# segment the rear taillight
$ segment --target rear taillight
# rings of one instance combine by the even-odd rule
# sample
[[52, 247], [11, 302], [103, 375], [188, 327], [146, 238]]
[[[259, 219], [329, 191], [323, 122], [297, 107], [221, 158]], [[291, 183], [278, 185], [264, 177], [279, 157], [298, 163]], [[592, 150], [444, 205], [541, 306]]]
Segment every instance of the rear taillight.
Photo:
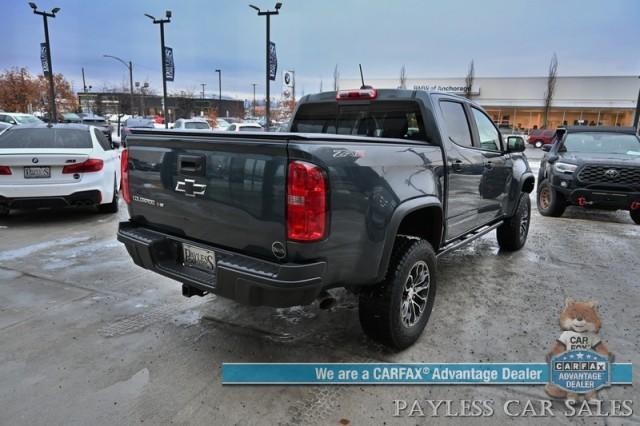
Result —
[[289, 164], [287, 183], [287, 235], [289, 240], [300, 241], [315, 241], [325, 238], [327, 216], [327, 191], [325, 174], [320, 168], [312, 164], [300, 161], [294, 161]]
[[127, 204], [131, 204], [131, 196], [129, 188], [128, 165], [128, 149], [124, 149], [121, 154], [121, 191], [122, 197]]
[[0, 175], [12, 175], [12, 172], [10, 167], [8, 166], [0, 166]]
[[91, 158], [81, 163], [77, 163], [64, 166], [62, 172], [63, 174], [84, 173], [97, 172], [102, 170], [104, 165], [103, 160], [99, 159], [91, 159]]

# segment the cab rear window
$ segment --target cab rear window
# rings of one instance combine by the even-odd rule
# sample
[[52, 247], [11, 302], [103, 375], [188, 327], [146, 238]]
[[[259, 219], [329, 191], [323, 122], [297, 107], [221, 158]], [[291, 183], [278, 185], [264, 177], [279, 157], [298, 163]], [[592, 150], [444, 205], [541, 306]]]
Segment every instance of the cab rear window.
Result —
[[364, 105], [343, 105], [333, 102], [301, 105], [291, 126], [291, 132], [308, 133], [321, 133], [386, 138], [419, 140], [426, 141], [427, 137], [419, 107], [417, 102], [405, 101], [386, 101], [382, 102], [374, 102]]
[[89, 130], [49, 128], [45, 127], [43, 128], [31, 128], [25, 129], [15, 128], [0, 134], [0, 149], [13, 148], [92, 148], [93, 145]]

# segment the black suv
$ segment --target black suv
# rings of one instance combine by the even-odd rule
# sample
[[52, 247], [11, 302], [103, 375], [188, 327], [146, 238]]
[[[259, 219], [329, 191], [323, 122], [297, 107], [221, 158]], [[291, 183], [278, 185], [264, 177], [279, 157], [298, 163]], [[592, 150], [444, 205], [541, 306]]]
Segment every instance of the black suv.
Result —
[[562, 136], [556, 144], [543, 147], [548, 152], [542, 160], [539, 172], [539, 183], [537, 199], [538, 209], [543, 216], [561, 216], [567, 205], [612, 210], [628, 210], [636, 224], [640, 224], [640, 139], [633, 128], [607, 127], [590, 127], [578, 126], [563, 128]]

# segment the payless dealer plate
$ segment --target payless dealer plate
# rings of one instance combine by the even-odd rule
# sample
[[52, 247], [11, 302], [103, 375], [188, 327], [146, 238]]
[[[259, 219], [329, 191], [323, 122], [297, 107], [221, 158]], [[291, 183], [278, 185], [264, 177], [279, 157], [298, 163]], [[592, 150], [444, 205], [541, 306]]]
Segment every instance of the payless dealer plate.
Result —
[[50, 167], [46, 166], [34, 166], [36, 167], [30, 166], [32, 167], [24, 167], [24, 178], [51, 178], [51, 172]]
[[207, 271], [214, 272], [216, 265], [215, 253], [213, 251], [205, 249], [188, 244], [182, 244], [183, 258], [183, 262], [184, 266], [192, 267]]

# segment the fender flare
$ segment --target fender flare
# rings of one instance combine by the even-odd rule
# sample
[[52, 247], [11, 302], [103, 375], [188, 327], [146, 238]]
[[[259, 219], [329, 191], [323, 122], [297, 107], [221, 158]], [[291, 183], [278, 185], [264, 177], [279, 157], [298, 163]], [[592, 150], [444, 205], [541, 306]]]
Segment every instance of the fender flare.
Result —
[[529, 178], [533, 179], [534, 185], [535, 187], [535, 177], [532, 172], [528, 171], [527, 171], [520, 176], [519, 183], [519, 187], [521, 192], [526, 192], [531, 193], [533, 192], [533, 188], [532, 186], [531, 191], [525, 191], [524, 188], [525, 183]]
[[[391, 256], [398, 230], [403, 219], [409, 214], [417, 210], [428, 207], [438, 207], [442, 212], [443, 210], [441, 201], [435, 196], [431, 195], [411, 199], [402, 203], [394, 210], [388, 224], [382, 254], [380, 260], [377, 277], [379, 282], [385, 277]], [[444, 232], [443, 226], [442, 227], [440, 241]], [[432, 247], [436, 252], [440, 247]], [[445, 220], [443, 214], [443, 224]]]

